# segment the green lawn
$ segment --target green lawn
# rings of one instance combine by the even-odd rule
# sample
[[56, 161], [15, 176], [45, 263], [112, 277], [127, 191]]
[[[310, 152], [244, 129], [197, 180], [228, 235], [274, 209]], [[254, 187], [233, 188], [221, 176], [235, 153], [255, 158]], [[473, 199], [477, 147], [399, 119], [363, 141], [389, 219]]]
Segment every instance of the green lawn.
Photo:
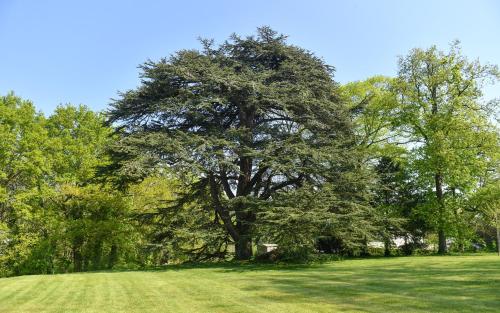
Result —
[[500, 257], [493, 255], [475, 256], [411, 257], [350, 260], [310, 266], [264, 266], [250, 265], [236, 266], [174, 267], [160, 271], [106, 272], [74, 274], [26, 276], [0, 279], [0, 312], [274, 312], [495, 312], [500, 312]]

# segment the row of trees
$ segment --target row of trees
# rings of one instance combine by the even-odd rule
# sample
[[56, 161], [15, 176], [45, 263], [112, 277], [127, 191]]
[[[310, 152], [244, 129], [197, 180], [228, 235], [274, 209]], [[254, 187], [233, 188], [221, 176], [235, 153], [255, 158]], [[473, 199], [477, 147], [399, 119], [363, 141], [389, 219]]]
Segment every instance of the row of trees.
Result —
[[105, 114], [95, 113], [83, 106], [61, 106], [48, 118], [37, 112], [32, 104], [11, 94], [0, 99], [0, 275], [90, 270], [118, 266], [144, 266], [191, 260], [225, 259], [233, 255], [241, 260], [252, 258], [255, 243], [270, 242], [279, 244], [275, 254], [282, 258], [304, 257], [317, 250], [342, 254], [367, 254], [369, 241], [383, 241], [386, 255], [393, 251], [392, 240], [397, 237], [406, 238], [405, 252], [436, 241], [440, 254], [450, 248], [465, 251], [480, 243], [493, 249], [499, 221], [499, 132], [495, 118], [497, 103], [482, 101], [482, 86], [500, 78], [497, 68], [466, 59], [455, 42], [446, 54], [433, 47], [427, 50], [415, 49], [400, 59], [398, 77], [376, 77], [342, 86], [333, 80], [333, 68], [307, 50], [286, 43], [286, 37], [264, 26], [256, 36], [242, 38], [235, 35], [218, 47], [211, 40], [202, 40], [203, 50], [185, 50], [157, 62], [149, 61], [142, 65], [141, 86], [120, 94]]
[[[447, 53], [441, 52], [434, 47], [426, 50], [414, 49], [406, 57], [400, 58], [398, 77], [394, 78], [375, 77], [363, 82], [350, 83], [343, 87], [350, 107], [360, 111], [353, 118], [358, 121], [360, 144], [365, 146], [368, 158], [374, 158], [376, 171], [379, 175], [381, 187], [386, 189], [380, 193], [377, 202], [383, 206], [389, 205], [388, 211], [401, 210], [404, 206], [400, 201], [413, 202], [414, 210], [427, 225], [428, 229], [438, 232], [438, 253], [445, 253], [447, 248], [447, 237], [451, 236], [461, 250], [474, 241], [477, 233], [470, 228], [470, 222], [478, 222], [484, 226], [495, 216], [495, 211], [478, 204], [486, 198], [493, 203], [500, 198], [500, 194], [496, 192], [499, 182], [499, 138], [497, 114], [498, 110], [498, 100], [485, 103], [482, 98], [482, 88], [484, 84], [496, 81], [500, 76], [497, 66], [482, 65], [477, 61], [470, 62], [461, 53], [458, 42], [454, 42]], [[404, 187], [410, 182], [410, 190], [397, 190]], [[395, 217], [401, 217], [401, 212], [395, 212]]]
[[71, 106], [59, 107], [49, 119], [36, 112], [32, 104], [11, 94], [0, 98], [0, 274], [48, 273], [72, 270], [79, 271], [113, 266], [118, 260], [118, 247], [123, 250], [130, 240], [129, 206], [120, 194], [105, 186], [93, 183], [96, 167], [106, 163], [105, 147], [111, 139], [111, 128], [103, 127], [104, 117], [82, 106], [78, 107]]

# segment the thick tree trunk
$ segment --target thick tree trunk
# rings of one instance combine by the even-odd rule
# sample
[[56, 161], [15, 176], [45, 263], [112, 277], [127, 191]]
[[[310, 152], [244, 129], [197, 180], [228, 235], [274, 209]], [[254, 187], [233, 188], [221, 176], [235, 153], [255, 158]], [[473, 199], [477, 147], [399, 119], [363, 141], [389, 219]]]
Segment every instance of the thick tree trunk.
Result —
[[[252, 245], [251, 225], [255, 220], [255, 215], [253, 212], [249, 212], [247, 208], [240, 206], [236, 210], [236, 228], [239, 236], [235, 243], [235, 256], [237, 260], [248, 260], [253, 256]], [[251, 182], [253, 163], [253, 159], [249, 156], [241, 153], [239, 161], [239, 172], [238, 182], [236, 190], [236, 196], [247, 196], [251, 190]], [[241, 139], [243, 146], [250, 147], [253, 145], [253, 139], [252, 130], [254, 126], [255, 110], [253, 107], [248, 107], [241, 105], [239, 109], [240, 128], [245, 130], [244, 134]]]
[[441, 254], [445, 254], [447, 249], [446, 244], [446, 236], [444, 230], [440, 228], [438, 231], [438, 242], [439, 240], [438, 249], [438, 253]]
[[243, 208], [239, 208], [238, 212], [236, 214], [237, 223], [236, 224], [236, 228], [239, 236], [235, 242], [235, 258], [238, 260], [248, 260], [252, 257], [253, 253], [252, 244], [253, 241], [251, 232], [252, 232], [251, 226], [255, 219], [255, 215], [251, 212], [245, 212]]
[[252, 239], [248, 236], [240, 236], [239, 240], [235, 243], [235, 258], [238, 260], [248, 260], [252, 257], [253, 253], [252, 248]]
[[384, 256], [388, 257], [389, 256], [391, 255], [391, 242], [389, 238], [386, 238], [384, 242]]
[[435, 178], [436, 196], [438, 204], [438, 254], [445, 254], [447, 249], [446, 242], [446, 237], [444, 228], [445, 224], [444, 219], [444, 205], [443, 188], [442, 183], [443, 185], [443, 178], [441, 173], [435, 174]]
[[236, 225], [232, 224], [234, 223], [227, 209], [221, 204], [219, 197], [219, 190], [213, 174], [209, 174], [210, 187], [212, 200], [216, 213], [221, 219], [227, 232], [235, 242], [235, 258], [238, 260], [249, 260], [252, 256], [252, 242], [250, 225], [254, 220], [254, 214], [252, 213], [245, 212], [244, 208], [236, 208]]

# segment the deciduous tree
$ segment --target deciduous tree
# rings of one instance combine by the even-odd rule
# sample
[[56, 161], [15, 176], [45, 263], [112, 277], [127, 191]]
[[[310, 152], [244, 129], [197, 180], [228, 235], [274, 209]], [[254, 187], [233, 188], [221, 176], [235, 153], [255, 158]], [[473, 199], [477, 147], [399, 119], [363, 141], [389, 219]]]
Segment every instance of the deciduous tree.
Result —
[[446, 232], [451, 220], [450, 211], [446, 206], [445, 196], [455, 193], [465, 193], [477, 185], [479, 176], [483, 173], [488, 162], [488, 155], [498, 147], [488, 119], [488, 106], [481, 101], [483, 84], [500, 78], [497, 66], [482, 65], [477, 61], [470, 61], [462, 55], [458, 43], [454, 42], [448, 52], [441, 52], [434, 46], [426, 50], [414, 49], [405, 57], [400, 58], [396, 90], [400, 103], [398, 117], [400, 130], [412, 141], [413, 163], [422, 182], [433, 188], [435, 194], [434, 203], [440, 253], [446, 253]]

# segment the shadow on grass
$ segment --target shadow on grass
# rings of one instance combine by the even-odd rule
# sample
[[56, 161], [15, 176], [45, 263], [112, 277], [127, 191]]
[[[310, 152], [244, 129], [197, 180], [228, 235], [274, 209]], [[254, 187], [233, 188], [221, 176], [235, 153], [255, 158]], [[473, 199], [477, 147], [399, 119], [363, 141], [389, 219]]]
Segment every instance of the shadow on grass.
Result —
[[232, 272], [262, 271], [271, 270], [299, 270], [322, 267], [321, 263], [268, 263], [246, 262], [229, 261], [231, 262], [195, 263], [171, 264], [162, 266], [138, 268], [129, 269], [125, 268], [121, 269], [105, 270], [100, 270], [88, 272], [81, 272], [84, 273], [107, 273], [130, 272], [158, 272], [177, 271], [197, 269], [211, 269]]
[[[366, 312], [500, 312], [500, 258], [489, 256], [457, 256], [427, 257], [418, 257], [364, 258], [316, 264], [274, 264], [243, 262], [232, 262], [174, 265], [146, 269], [103, 271], [98, 273], [135, 272], [139, 274], [149, 272], [166, 273], [153, 277], [147, 275], [146, 279], [154, 279], [160, 282], [154, 286], [175, 284], [184, 297], [219, 299], [221, 291], [236, 303], [259, 304], [267, 309], [266, 304], [289, 309], [315, 307], [308, 311], [335, 312], [349, 311]], [[120, 284], [120, 279], [131, 282], [138, 277], [133, 275], [125, 278], [118, 276], [116, 281]], [[230, 303], [218, 302], [213, 305], [230, 307]], [[104, 281], [115, 279], [110, 277], [105, 277]], [[213, 286], [219, 286], [220, 290], [214, 290]], [[94, 277], [89, 277], [88, 281], [94, 281]]]
[[468, 260], [462, 264], [459, 260], [454, 260], [450, 266], [446, 265], [445, 259], [437, 258], [436, 261], [422, 259], [422, 263], [414, 259], [408, 264], [400, 263], [388, 266], [386, 262], [357, 266], [351, 261], [350, 265], [334, 264], [328, 267], [312, 268], [299, 272], [289, 271], [284, 275], [263, 277], [259, 280], [249, 278], [244, 289], [248, 291], [270, 289], [280, 291], [280, 295], [273, 298], [274, 301], [287, 302], [311, 300], [316, 303], [331, 304], [345, 310], [353, 310], [367, 312], [431, 312], [500, 312], [500, 260]]
[[365, 258], [331, 262], [324, 264], [274, 264], [243, 262], [235, 262], [171, 265], [163, 267], [144, 269], [138, 271], [166, 272], [199, 269], [213, 269], [212, 279], [221, 279], [218, 274], [224, 274], [227, 283], [242, 291], [257, 302], [263, 299], [277, 303], [314, 303], [330, 307], [335, 307], [335, 311], [397, 312], [500, 312], [500, 258], [462, 257], [458, 256], [426, 257]]
[[[354, 257], [346, 257], [335, 260], [330, 260], [318, 262], [302, 263], [290, 263], [282, 262], [278, 263], [250, 261], [233, 261], [215, 262], [193, 263], [172, 264], [160, 266], [141, 267], [133, 268], [120, 268], [108, 270], [99, 270], [76, 273], [74, 274], [87, 273], [107, 273], [130, 272], [152, 272], [175, 271], [198, 269], [211, 269], [232, 272], [283, 270], [290, 271], [297, 270], [314, 269], [318, 271], [332, 271], [331, 267], [324, 265], [330, 265], [341, 264], [345, 261], [359, 261], [376, 260], [385, 261], [396, 260], [400, 261], [409, 260], [415, 261], [421, 258], [427, 265], [429, 257], [437, 259], [444, 258], [470, 256], [482, 256], [478, 254], [441, 255], [434, 255], [410, 256], [392, 256], [388, 257], [382, 256]], [[414, 269], [415, 265], [405, 265], [405, 263], [399, 262], [392, 266], [395, 270], [400, 270], [405, 268]], [[500, 270], [500, 257], [498, 260], [498, 266], [493, 261], [490, 268]], [[386, 270], [391, 270], [386, 265]]]
[[193, 264], [174, 265], [146, 270], [155, 272], [200, 269], [211, 269], [214, 273], [213, 279], [218, 279], [217, 273], [224, 274], [229, 283], [257, 301], [264, 299], [276, 303], [314, 303], [330, 307], [335, 307], [335, 311], [397, 312], [500, 312], [500, 258], [492, 258], [449, 256], [435, 257], [406, 257], [376, 258], [330, 262], [326, 264], [272, 264], [229, 262], [223, 263]]

